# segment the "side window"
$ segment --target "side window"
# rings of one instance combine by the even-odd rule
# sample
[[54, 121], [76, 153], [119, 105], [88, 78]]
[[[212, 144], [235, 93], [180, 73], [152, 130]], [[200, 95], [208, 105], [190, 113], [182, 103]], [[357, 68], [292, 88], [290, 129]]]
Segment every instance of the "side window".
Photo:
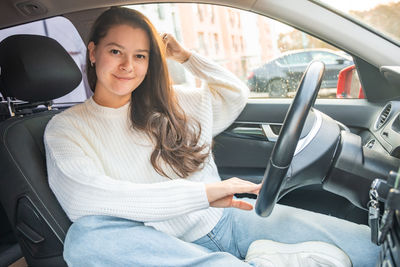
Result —
[[85, 78], [85, 68], [86, 48], [78, 32], [70, 21], [63, 17], [55, 17], [49, 19], [41, 20], [0, 30], [0, 41], [1, 41], [9, 36], [19, 34], [30, 34], [46, 36], [54, 39], [60, 43], [72, 57], [77, 65], [81, 69], [83, 80], [78, 86], [78, 87], [67, 95], [53, 101], [56, 103], [77, 102], [81, 102], [88, 98], [91, 94], [91, 92]]
[[[139, 10], [149, 17], [159, 32], [170, 32], [189, 49], [204, 55], [227, 68], [248, 85], [251, 91], [250, 98], [285, 98], [294, 96], [301, 78], [309, 63], [313, 60], [320, 60], [326, 64], [326, 70], [319, 94], [319, 98], [349, 98], [358, 97], [363, 94], [358, 93], [359, 85], [356, 93], [352, 92], [339, 91], [337, 87], [339, 74], [342, 70], [353, 65], [353, 59], [343, 51], [296, 29], [260, 15], [245, 11], [216, 5], [194, 4], [143, 4], [129, 7]], [[200, 87], [201, 83], [188, 74], [180, 65], [169, 62], [169, 67], [172, 78], [176, 84], [192, 83]], [[161, 5], [165, 11], [165, 17], [157, 16]], [[357, 75], [351, 76], [356, 79]]]
[[335, 54], [331, 52], [325, 52], [321, 51], [319, 52], [313, 52], [311, 53], [312, 57], [313, 60], [317, 60], [321, 61], [326, 64], [343, 64], [345, 60], [351, 61], [351, 57], [347, 59], [342, 56]]
[[286, 65], [303, 65], [308, 64], [311, 60], [310, 56], [308, 52], [295, 52], [297, 53], [293, 53], [284, 57], [285, 59]]

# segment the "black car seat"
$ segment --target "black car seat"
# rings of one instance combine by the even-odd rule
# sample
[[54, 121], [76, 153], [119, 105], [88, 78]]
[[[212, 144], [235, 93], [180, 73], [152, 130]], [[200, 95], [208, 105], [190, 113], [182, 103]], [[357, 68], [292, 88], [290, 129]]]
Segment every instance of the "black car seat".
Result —
[[27, 35], [14, 35], [3, 40], [0, 44], [0, 93], [9, 100], [8, 107], [12, 117], [0, 123], [0, 200], [3, 206], [29, 266], [51, 267], [66, 266], [62, 256], [64, 239], [71, 223], [48, 186], [43, 135], [47, 122], [60, 110], [49, 110], [51, 101], [68, 93], [78, 86], [82, 78], [80, 71], [71, 57], [55, 40], [43, 36]]

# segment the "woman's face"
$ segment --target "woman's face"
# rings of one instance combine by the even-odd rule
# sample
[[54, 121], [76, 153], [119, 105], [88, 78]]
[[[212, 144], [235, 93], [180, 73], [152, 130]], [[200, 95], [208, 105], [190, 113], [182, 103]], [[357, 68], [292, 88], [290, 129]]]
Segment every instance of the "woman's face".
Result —
[[108, 31], [105, 37], [101, 39], [96, 46], [92, 41], [88, 45], [90, 61], [94, 63], [96, 68], [97, 81], [94, 96], [94, 100], [100, 105], [117, 108], [129, 102], [132, 92], [141, 84], [145, 77], [148, 69], [150, 52], [150, 42], [147, 33], [142, 29], [123, 24], [111, 27]]

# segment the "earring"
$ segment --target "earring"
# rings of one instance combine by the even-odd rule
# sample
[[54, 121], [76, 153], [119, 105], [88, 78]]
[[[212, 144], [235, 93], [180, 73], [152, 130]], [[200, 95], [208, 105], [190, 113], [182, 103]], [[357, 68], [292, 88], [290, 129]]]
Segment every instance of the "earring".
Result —
[[90, 63], [92, 68], [94, 65], [94, 63], [91, 61]]

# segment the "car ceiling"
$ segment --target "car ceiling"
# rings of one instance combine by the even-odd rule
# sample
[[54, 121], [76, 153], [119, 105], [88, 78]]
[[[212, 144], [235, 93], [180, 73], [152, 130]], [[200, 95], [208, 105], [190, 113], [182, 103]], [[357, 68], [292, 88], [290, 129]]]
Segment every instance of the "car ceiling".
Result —
[[[98, 0], [87, 0], [83, 1], [79, 0], [70, 0], [66, 1], [60, 0], [32, 0], [28, 1], [8, 0], [2, 0], [0, 3], [1, 16], [0, 17], [0, 26], [1, 28], [47, 17], [50, 17], [88, 9], [101, 8], [112, 6], [125, 5], [141, 3], [153, 3], [172, 2], [167, 0], [155, 1], [146, 0], [142, 1]], [[250, 10], [256, 1], [257, 0], [236, 0], [230, 1], [226, 0], [214, 1], [181, 1], [181, 3], [185, 2], [189, 3], [194, 2], [215, 3], [221, 5], [236, 7], [243, 9]], [[24, 15], [21, 6], [21, 2], [23, 6], [32, 5], [36, 5], [40, 8], [43, 7], [46, 11], [43, 15], [29, 16]]]
[[[313, 1], [305, 0], [239, 0], [189, 1], [179, 0], [180, 3], [184, 2], [211, 3], [239, 8], [262, 14], [293, 26], [298, 29], [304, 31], [338, 47], [349, 53], [366, 61], [378, 68], [382, 66], [400, 66], [400, 57], [394, 57], [391, 55], [400, 54], [400, 47], [383, 38], [379, 38], [368, 30], [354, 23], [350, 23], [346, 18], [336, 15], [322, 7]], [[71, 0], [67, 1], [59, 0], [32, 0], [28, 1], [6, 0], [0, 1], [0, 28], [6, 27], [40, 19], [59, 15], [63, 15], [70, 19], [82, 36], [87, 36], [91, 21], [105, 8], [110, 6], [136, 4], [139, 3], [153, 3], [172, 2], [167, 0], [156, 1], [152, 0], [132, 1], [127, 0], [123, 1], [113, 0]], [[21, 9], [21, 2], [24, 5], [31, 5], [41, 7], [45, 10], [43, 14], [30, 16], [24, 15]], [[96, 8], [100, 10], [92, 10]]]

